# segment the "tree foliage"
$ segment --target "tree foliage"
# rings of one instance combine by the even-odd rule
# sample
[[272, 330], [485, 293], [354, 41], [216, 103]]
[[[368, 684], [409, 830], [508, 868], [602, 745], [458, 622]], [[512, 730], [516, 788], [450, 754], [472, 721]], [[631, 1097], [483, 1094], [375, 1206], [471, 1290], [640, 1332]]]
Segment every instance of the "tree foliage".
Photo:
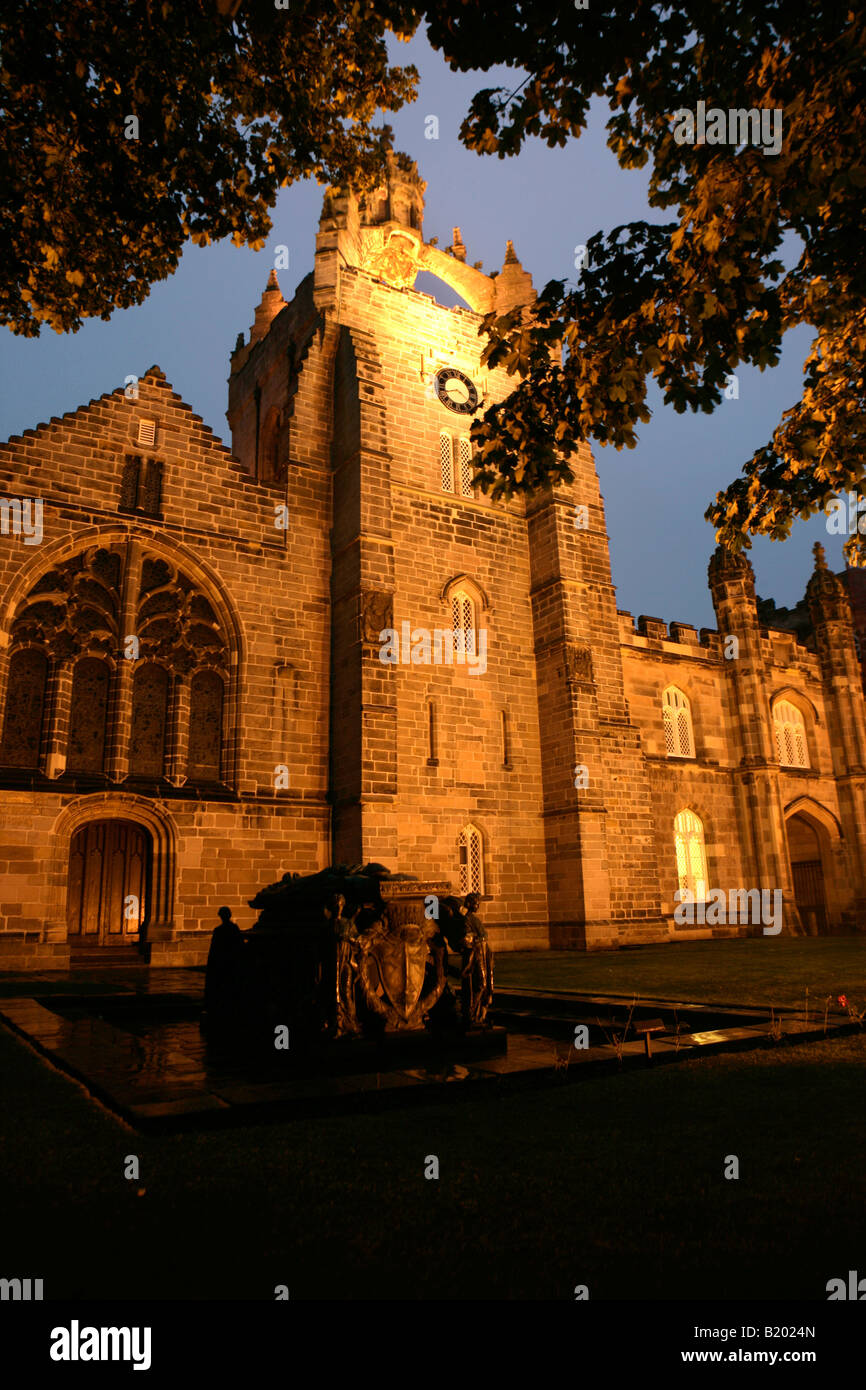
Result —
[[202, 244], [231, 235], [236, 244], [263, 245], [271, 228], [269, 212], [281, 187], [311, 175], [326, 183], [370, 180], [380, 172], [392, 131], [373, 122], [379, 109], [397, 109], [415, 93], [415, 68], [389, 67], [384, 36], [390, 26], [400, 33], [405, 5], [361, 0], [339, 5], [326, 0], [278, 10], [272, 0], [245, 0], [232, 18], [221, 13], [215, 0], [120, 0], [108, 5], [86, 0], [6, 0], [0, 11], [0, 293], [0, 320], [18, 333], [35, 337], [44, 323], [59, 331], [77, 330], [85, 318], [143, 302], [152, 284], [174, 272], [186, 240]]
[[[544, 287], [533, 326], [518, 314], [487, 318], [487, 361], [526, 374], [506, 403], [488, 410], [473, 432], [483, 461], [482, 487], [507, 496], [568, 475], [563, 456], [585, 439], [634, 448], [637, 424], [648, 419], [647, 384], [652, 379], [675, 410], [711, 411], [720, 403], [726, 380], [742, 363], [764, 368], [778, 362], [783, 334], [801, 323], [815, 328], [801, 399], [787, 410], [775, 432], [707, 511], [721, 541], [735, 551], [749, 545], [748, 535], [788, 536], [794, 518], [811, 516], [843, 489], [866, 490], [864, 455], [866, 331], [866, 259], [861, 246], [866, 168], [863, 140], [866, 22], [862, 9], [839, 3], [745, 5], [736, 0], [689, 0], [673, 9], [657, 0], [641, 0], [629, 6], [593, 3], [588, 11], [504, 9], [488, 33], [488, 61], [519, 63], [531, 76], [515, 94], [489, 89], [476, 94], [461, 133], [469, 148], [503, 157], [517, 153], [529, 134], [556, 146], [581, 133], [593, 96], [609, 102], [608, 143], [624, 169], [651, 165], [649, 201], [671, 220], [634, 223], [586, 241], [589, 263], [576, 287], [559, 280]], [[708, 108], [781, 110], [783, 140], [776, 156], [754, 146], [676, 143], [674, 112], [695, 109], [702, 99]], [[457, 67], [472, 68], [483, 6], [470, 4], [457, 21], [433, 31]], [[856, 535], [845, 547], [851, 561], [866, 563], [866, 540]], [[590, 192], [577, 190], [587, 219]]]
[[[738, 550], [755, 534], [784, 538], [796, 516], [811, 516], [841, 490], [866, 490], [864, 459], [866, 328], [866, 259], [860, 247], [866, 168], [863, 144], [866, 19], [851, 3], [729, 0], [647, 0], [497, 7], [475, 0], [438, 0], [416, 5], [390, 0], [294, 0], [286, 11], [269, 0], [242, 0], [232, 17], [219, 13], [231, 0], [125, 0], [107, 7], [84, 0], [8, 0], [0, 15], [0, 175], [7, 197], [0, 219], [0, 317], [18, 333], [76, 329], [84, 317], [135, 304], [176, 267], [184, 243], [225, 237], [259, 247], [270, 230], [269, 212], [281, 187], [311, 174], [324, 182], [365, 184], [381, 170], [392, 132], [372, 124], [377, 110], [395, 109], [414, 96], [415, 69], [387, 66], [386, 35], [409, 37], [423, 20], [430, 40], [455, 70], [472, 71], [502, 63], [515, 69], [515, 91], [485, 88], [474, 97], [460, 133], [465, 145], [483, 155], [514, 156], [530, 136], [559, 147], [582, 133], [594, 97], [609, 104], [608, 143], [623, 168], [650, 166], [649, 202], [660, 216], [585, 238], [590, 258], [577, 283], [549, 282], [533, 314], [488, 315], [486, 361], [522, 375], [511, 395], [474, 425], [482, 487], [504, 497], [569, 477], [568, 457], [583, 439], [634, 448], [652, 380], [675, 410], [713, 411], [739, 365], [774, 366], [786, 331], [804, 323], [815, 329], [801, 397], [707, 513], [724, 543]], [[781, 110], [784, 134], [778, 155], [758, 146], [676, 142], [674, 114], [699, 103], [724, 110]], [[574, 190], [585, 226], [592, 217], [591, 190]], [[139, 118], [139, 139], [124, 138], [129, 115]]]

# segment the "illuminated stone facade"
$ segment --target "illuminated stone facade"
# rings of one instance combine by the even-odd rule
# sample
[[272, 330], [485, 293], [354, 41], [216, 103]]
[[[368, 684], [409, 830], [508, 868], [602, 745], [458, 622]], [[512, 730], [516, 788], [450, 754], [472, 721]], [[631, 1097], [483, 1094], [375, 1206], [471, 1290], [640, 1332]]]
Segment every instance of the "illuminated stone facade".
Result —
[[[480, 315], [532, 304], [534, 291], [509, 242], [502, 270], [491, 277], [469, 266], [458, 228], [447, 252], [423, 242], [423, 184], [409, 161], [396, 157], [386, 186], [364, 200], [330, 191], [318, 232], [315, 269], [287, 304], [272, 273], [248, 339], [238, 338], [229, 378], [230, 453], [153, 368], [142, 379], [0, 447], [0, 488], [8, 499], [43, 499], [42, 539], [30, 545], [8, 508], [0, 548], [0, 783], [0, 968], [46, 968], [89, 955], [175, 965], [203, 962], [218, 907], [228, 903], [248, 926], [247, 898], [282, 873], [369, 860], [483, 895], [482, 915], [497, 949], [567, 945], [591, 948], [761, 930], [761, 926], [674, 921], [676, 888], [781, 888], [785, 931], [853, 929], [863, 925], [866, 881], [866, 719], [848, 600], [838, 580], [819, 564], [810, 586], [812, 635], [804, 639], [760, 625], [749, 565], [717, 554], [709, 569], [718, 633], [617, 612], [599, 482], [588, 447], [573, 458], [574, 483], [530, 500], [495, 505], [473, 488], [468, 435], [474, 411], [509, 394], [510, 378], [481, 365]], [[438, 276], [470, 307], [448, 309], [413, 287], [420, 271]], [[382, 659], [388, 632], [398, 659]]]

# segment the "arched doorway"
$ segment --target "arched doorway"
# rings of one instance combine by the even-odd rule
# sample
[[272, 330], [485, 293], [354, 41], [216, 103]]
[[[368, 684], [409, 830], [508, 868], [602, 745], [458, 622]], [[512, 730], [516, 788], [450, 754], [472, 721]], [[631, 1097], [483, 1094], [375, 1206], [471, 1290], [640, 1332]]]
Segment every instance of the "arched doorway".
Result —
[[807, 935], [817, 935], [827, 932], [828, 920], [821, 846], [818, 831], [812, 822], [801, 814], [793, 814], [787, 821], [787, 833], [795, 903]]
[[70, 847], [67, 899], [67, 925], [69, 942], [73, 954], [94, 951], [135, 955], [149, 918], [152, 845], [147, 829], [135, 822], [121, 819], [91, 820], [74, 833]]

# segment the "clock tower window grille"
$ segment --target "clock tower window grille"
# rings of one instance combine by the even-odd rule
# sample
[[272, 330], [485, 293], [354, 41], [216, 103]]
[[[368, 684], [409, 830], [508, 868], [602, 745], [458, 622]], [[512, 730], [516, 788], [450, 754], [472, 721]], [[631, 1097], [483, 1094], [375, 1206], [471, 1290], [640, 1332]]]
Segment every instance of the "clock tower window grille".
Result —
[[443, 492], [454, 493], [466, 498], [474, 498], [472, 452], [472, 444], [466, 436], [453, 436], [444, 430], [440, 434], [440, 463], [441, 485]]
[[453, 492], [454, 486], [453, 451], [452, 437], [446, 430], [440, 433], [440, 454], [441, 484], [443, 492]]
[[472, 448], [469, 439], [461, 436], [456, 442], [459, 448], [459, 466], [460, 492], [463, 497], [474, 497], [473, 483]]

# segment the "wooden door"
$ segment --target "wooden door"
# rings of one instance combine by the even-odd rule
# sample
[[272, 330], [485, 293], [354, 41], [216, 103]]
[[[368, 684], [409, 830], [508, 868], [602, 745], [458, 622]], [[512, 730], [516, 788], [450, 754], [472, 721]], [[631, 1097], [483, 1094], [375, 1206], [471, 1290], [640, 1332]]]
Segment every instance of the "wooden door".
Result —
[[795, 900], [803, 925], [809, 935], [815, 935], [827, 931], [827, 917], [822, 864], [820, 860], [794, 862], [791, 866]]
[[138, 943], [147, 912], [149, 865], [149, 840], [145, 831], [135, 823], [119, 820], [91, 822], [77, 832], [71, 844], [67, 904], [67, 922], [70, 939], [80, 946], [122, 946]]

